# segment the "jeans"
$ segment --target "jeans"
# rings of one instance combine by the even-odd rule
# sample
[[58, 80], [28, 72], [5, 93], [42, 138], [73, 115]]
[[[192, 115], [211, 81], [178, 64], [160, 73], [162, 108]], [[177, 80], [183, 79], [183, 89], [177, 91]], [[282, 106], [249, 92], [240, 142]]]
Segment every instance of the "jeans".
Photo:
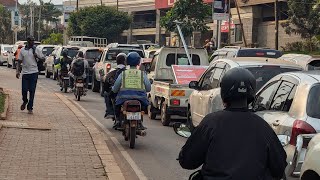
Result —
[[[22, 99], [24, 104], [27, 104], [27, 110], [33, 110], [33, 106], [35, 93], [38, 77], [38, 73], [35, 73], [31, 74], [26, 74], [22, 75]], [[29, 93], [29, 101], [28, 98], [28, 91]]]
[[112, 92], [108, 93], [110, 92], [106, 92], [105, 91], [104, 96], [106, 107], [106, 114], [110, 115], [114, 115], [115, 114], [114, 111], [114, 107], [112, 101], [112, 99], [115, 99], [116, 95], [115, 96]]

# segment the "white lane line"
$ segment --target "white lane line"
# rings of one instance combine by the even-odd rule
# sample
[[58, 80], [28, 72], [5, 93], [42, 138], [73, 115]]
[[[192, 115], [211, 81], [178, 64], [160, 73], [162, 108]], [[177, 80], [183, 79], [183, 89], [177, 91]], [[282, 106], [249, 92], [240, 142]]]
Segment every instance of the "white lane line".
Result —
[[121, 153], [133, 170], [140, 180], [147, 180], [147, 178], [143, 173], [142, 171], [137, 165], [128, 153], [122, 146], [119, 142], [108, 129], [105, 128], [103, 124], [102, 124], [77, 102], [72, 100], [73, 103], [77, 106], [89, 117], [102, 129], [104, 130], [106, 134], [110, 136], [110, 138], [114, 144], [115, 144], [117, 148]]

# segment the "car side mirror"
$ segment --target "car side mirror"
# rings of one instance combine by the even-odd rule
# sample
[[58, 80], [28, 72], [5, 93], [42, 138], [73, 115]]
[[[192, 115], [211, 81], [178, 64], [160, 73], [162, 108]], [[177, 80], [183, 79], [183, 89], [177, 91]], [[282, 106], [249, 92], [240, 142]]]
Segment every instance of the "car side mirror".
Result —
[[180, 135], [179, 136], [187, 138], [191, 136], [191, 131], [189, 127], [185, 124], [178, 122], [173, 124], [173, 128], [176, 134]]
[[196, 89], [194, 90], [198, 89], [198, 81], [191, 81], [189, 84], [189, 88], [192, 89]]

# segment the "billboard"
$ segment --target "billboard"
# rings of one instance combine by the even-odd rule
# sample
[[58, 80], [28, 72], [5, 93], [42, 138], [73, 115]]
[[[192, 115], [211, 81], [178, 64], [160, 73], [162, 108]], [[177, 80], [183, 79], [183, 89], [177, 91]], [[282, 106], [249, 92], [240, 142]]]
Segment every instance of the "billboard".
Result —
[[214, 1], [213, 10], [213, 19], [216, 20], [227, 20], [229, 18], [228, 7], [227, 0], [216, 0]]
[[[164, 9], [172, 7], [177, 0], [155, 0], [155, 8], [158, 9]], [[203, 2], [207, 3], [211, 3], [214, 1], [212, 0], [203, 0]]]
[[14, 30], [19, 30], [21, 27], [21, 17], [18, 10], [14, 10], [16, 11], [11, 11], [11, 29]]
[[172, 67], [177, 84], [188, 84], [192, 81], [197, 81], [206, 70], [209, 67], [207, 66], [200, 66], [182, 65], [172, 65]]

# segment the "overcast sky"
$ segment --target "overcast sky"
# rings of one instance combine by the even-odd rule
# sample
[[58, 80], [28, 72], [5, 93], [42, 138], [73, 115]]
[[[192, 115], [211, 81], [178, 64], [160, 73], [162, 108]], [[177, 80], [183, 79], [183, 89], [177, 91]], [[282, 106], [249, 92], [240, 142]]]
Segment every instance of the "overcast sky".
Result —
[[[62, 1], [64, 0], [52, 0], [51, 2], [54, 4], [62, 4]], [[28, 1], [26, 0], [18, 0], [19, 3], [22, 4], [26, 3]], [[30, 0], [37, 3], [38, 4], [39, 4], [39, 0]], [[44, 2], [49, 2], [49, 0], [44, 0]]]

